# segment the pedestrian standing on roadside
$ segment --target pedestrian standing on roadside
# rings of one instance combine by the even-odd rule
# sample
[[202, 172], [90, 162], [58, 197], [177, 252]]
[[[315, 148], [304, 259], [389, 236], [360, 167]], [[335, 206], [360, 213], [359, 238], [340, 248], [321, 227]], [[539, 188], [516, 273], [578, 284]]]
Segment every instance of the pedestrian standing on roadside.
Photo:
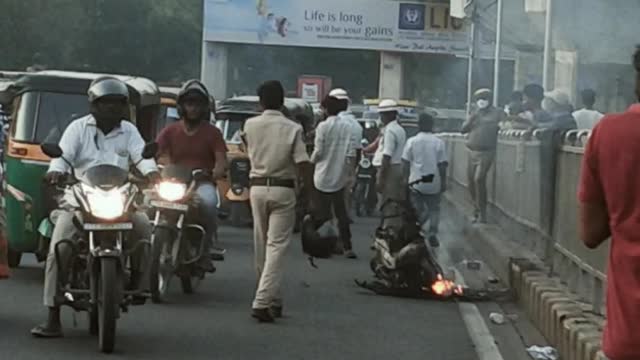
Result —
[[[640, 359], [640, 244], [638, 240], [640, 211], [640, 188], [637, 183], [640, 172], [640, 129], [637, 125], [640, 121], [640, 104], [636, 103], [623, 113], [607, 115], [597, 124], [592, 132], [584, 153], [578, 193], [580, 213], [580, 232], [582, 240], [587, 247], [594, 249], [602, 245], [607, 239], [611, 238], [608, 257], [606, 310], [607, 318], [603, 338], [603, 351], [610, 360], [623, 360]], [[636, 96], [640, 101], [640, 46], [636, 51], [633, 64], [636, 71]]]
[[523, 112], [521, 113], [521, 117], [525, 123], [529, 123], [529, 129], [533, 129], [545, 126], [545, 124], [549, 123], [553, 120], [550, 114], [542, 108], [542, 103], [545, 97], [545, 92], [543, 86], [536, 84], [527, 84], [523, 90]]
[[489, 100], [493, 97], [490, 89], [481, 89], [475, 92], [474, 97], [476, 101], [476, 109], [462, 126], [462, 133], [468, 133], [467, 147], [469, 154], [469, 161], [467, 170], [469, 189], [474, 206], [474, 215], [473, 222], [487, 223], [487, 187], [486, 180], [490, 169], [495, 161], [499, 124], [505, 116], [503, 111], [492, 106]]
[[581, 92], [582, 102], [584, 107], [581, 109], [573, 112], [573, 116], [577, 124], [577, 128], [581, 130], [590, 130], [601, 120], [604, 115], [598, 111], [594, 109], [596, 101], [596, 92], [591, 89], [586, 89]]
[[344, 249], [347, 258], [355, 259], [356, 255], [353, 250], [351, 240], [350, 221], [346, 207], [345, 192], [349, 191], [348, 186], [349, 178], [355, 157], [355, 150], [351, 124], [346, 118], [338, 115], [347, 110], [348, 102], [330, 94], [324, 102], [328, 118], [318, 125], [316, 132], [314, 151], [311, 156], [311, 162], [315, 164], [314, 181], [315, 190], [313, 198], [314, 219], [318, 227], [333, 218], [334, 213], [338, 221], [339, 236], [338, 249], [339, 254]]
[[430, 182], [423, 182], [413, 185], [409, 190], [410, 201], [416, 212], [419, 222], [424, 227], [429, 221], [428, 238], [429, 244], [433, 247], [439, 247], [439, 241], [437, 237], [439, 228], [441, 195], [446, 189], [446, 172], [448, 165], [448, 160], [444, 142], [433, 134], [434, 120], [431, 115], [424, 113], [420, 115], [418, 124], [420, 133], [408, 140], [403, 153], [405, 184], [409, 184], [424, 179], [430, 179]]
[[352, 208], [352, 193], [356, 183], [356, 174], [357, 166], [361, 158], [363, 145], [362, 144], [364, 129], [356, 119], [350, 108], [351, 101], [347, 92], [343, 89], [338, 89], [331, 90], [329, 96], [338, 99], [340, 102], [341, 107], [347, 106], [347, 109], [339, 113], [338, 116], [345, 122], [349, 124], [352, 137], [351, 141], [354, 152], [354, 159], [350, 162], [351, 166], [348, 170], [348, 177], [346, 187], [344, 192], [347, 212], [349, 214]]
[[383, 209], [382, 214], [384, 227], [399, 227], [402, 223], [402, 219], [396, 215], [400, 214], [399, 202], [406, 201], [406, 189], [403, 182], [403, 172], [402, 153], [404, 149], [406, 141], [406, 133], [398, 121], [398, 115], [399, 109], [396, 101], [387, 99], [380, 102], [378, 109], [384, 128], [377, 153], [374, 157], [374, 162], [382, 160], [377, 175], [377, 181], [376, 186], [379, 193], [382, 194], [382, 203]]
[[301, 172], [306, 190], [311, 188], [311, 174], [309, 159], [303, 139], [303, 130], [302, 126], [285, 117], [280, 110], [284, 104], [284, 88], [279, 81], [267, 81], [260, 86], [257, 92], [264, 111], [262, 115], [247, 120], [242, 134], [251, 164], [250, 181], [251, 186], [250, 199], [254, 222], [254, 246], [258, 283], [255, 297], [252, 306], [252, 316], [260, 322], [271, 322], [282, 316], [283, 306], [281, 291], [285, 254], [291, 239], [295, 223], [296, 197], [296, 184], [297, 174]]

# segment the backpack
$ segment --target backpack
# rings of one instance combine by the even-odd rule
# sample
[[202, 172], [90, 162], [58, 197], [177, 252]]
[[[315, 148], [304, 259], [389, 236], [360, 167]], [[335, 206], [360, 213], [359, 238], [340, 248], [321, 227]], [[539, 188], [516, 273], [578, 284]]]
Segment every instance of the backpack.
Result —
[[301, 235], [303, 252], [314, 258], [330, 258], [338, 240], [338, 232], [332, 222], [328, 221], [318, 227], [317, 226], [311, 215], [307, 215], [303, 218]]

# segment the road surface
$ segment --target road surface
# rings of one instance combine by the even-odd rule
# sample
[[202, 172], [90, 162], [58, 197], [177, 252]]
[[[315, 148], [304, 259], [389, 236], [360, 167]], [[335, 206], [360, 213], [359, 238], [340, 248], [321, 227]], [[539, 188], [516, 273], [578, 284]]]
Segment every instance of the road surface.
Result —
[[[360, 258], [352, 261], [342, 257], [317, 261], [320, 269], [313, 269], [302, 254], [298, 237], [290, 249], [285, 286], [285, 318], [274, 324], [257, 324], [250, 316], [251, 301], [256, 280], [254, 275], [251, 230], [222, 227], [221, 236], [228, 251], [226, 262], [218, 264], [218, 272], [206, 280], [198, 294], [187, 296], [174, 289], [168, 304], [135, 307], [119, 321], [116, 350], [108, 359], [160, 360], [165, 359], [302, 359], [306, 360], [377, 359], [500, 360], [490, 349], [497, 343], [504, 359], [513, 360], [527, 359], [522, 341], [541, 343], [540, 337], [523, 318], [512, 324], [494, 326], [486, 321], [489, 311], [519, 312], [511, 304], [482, 304], [463, 307], [454, 302], [437, 302], [376, 296], [359, 289], [353, 279], [369, 280], [371, 275], [368, 267], [370, 238], [377, 221], [359, 219], [353, 228], [355, 247]], [[30, 328], [45, 319], [46, 312], [42, 305], [42, 267], [28, 256], [25, 265], [13, 273], [10, 280], [0, 282], [0, 360], [62, 360], [108, 358], [97, 353], [97, 341], [88, 334], [85, 314], [78, 314], [75, 320], [68, 308], [64, 313], [65, 339], [33, 339], [29, 333]], [[454, 247], [455, 263], [471, 254], [460, 239], [459, 228], [447, 222], [445, 217], [442, 242]]]

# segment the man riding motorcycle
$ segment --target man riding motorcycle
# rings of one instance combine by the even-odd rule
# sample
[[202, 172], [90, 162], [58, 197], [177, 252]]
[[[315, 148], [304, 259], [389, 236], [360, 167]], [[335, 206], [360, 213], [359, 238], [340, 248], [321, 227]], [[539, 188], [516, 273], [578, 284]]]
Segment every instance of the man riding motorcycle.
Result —
[[[73, 121], [64, 132], [59, 144], [65, 158], [53, 159], [44, 180], [50, 184], [59, 184], [64, 177], [70, 173], [81, 179], [89, 168], [103, 164], [114, 165], [128, 171], [130, 161], [135, 164], [139, 171], [154, 183], [160, 179], [155, 162], [151, 160], [143, 160], [142, 155], [145, 143], [137, 128], [131, 123], [123, 120], [127, 115], [129, 108], [129, 92], [125, 83], [113, 77], [102, 77], [93, 81], [88, 90], [91, 114]], [[71, 193], [67, 193], [64, 198], [60, 209], [55, 211], [55, 225], [46, 262], [44, 292], [44, 305], [50, 309], [47, 322], [32, 329], [32, 336], [50, 338], [63, 336], [60, 318], [60, 301], [55, 301], [58, 290], [58, 267], [55, 250], [58, 243], [64, 240], [74, 241], [80, 231], [74, 222], [74, 217], [81, 221], [77, 202]], [[151, 241], [151, 226], [148, 217], [143, 212], [137, 212], [130, 215], [134, 233], [130, 240], [136, 244]], [[135, 289], [142, 287], [145, 291], [148, 286], [147, 267], [148, 263], [145, 251], [141, 249], [134, 257], [138, 269], [132, 272], [130, 288]], [[58, 253], [64, 258], [70, 256], [71, 250], [68, 246], [61, 246]], [[144, 297], [141, 293], [136, 300], [141, 301]]]
[[202, 223], [206, 230], [206, 235], [205, 251], [199, 262], [200, 267], [207, 272], [216, 272], [211, 260], [211, 243], [215, 240], [217, 228], [217, 214], [218, 194], [215, 181], [223, 177], [225, 173], [227, 148], [221, 131], [210, 123], [211, 97], [206, 87], [200, 81], [190, 80], [183, 85], [178, 95], [177, 106], [181, 120], [165, 128], [159, 135], [157, 139], [161, 163], [177, 164], [190, 168], [191, 170], [198, 169], [204, 170], [205, 177], [198, 182], [196, 193], [199, 201]]

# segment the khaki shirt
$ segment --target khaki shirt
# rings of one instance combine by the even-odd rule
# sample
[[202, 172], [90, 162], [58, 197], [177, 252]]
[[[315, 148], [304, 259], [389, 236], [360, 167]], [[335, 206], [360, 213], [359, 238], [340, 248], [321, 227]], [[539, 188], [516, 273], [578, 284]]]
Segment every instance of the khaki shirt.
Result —
[[297, 179], [296, 163], [310, 162], [303, 139], [303, 130], [302, 126], [287, 118], [280, 111], [267, 110], [261, 115], [247, 120], [244, 126], [243, 136], [251, 165], [250, 178], [260, 178]]

